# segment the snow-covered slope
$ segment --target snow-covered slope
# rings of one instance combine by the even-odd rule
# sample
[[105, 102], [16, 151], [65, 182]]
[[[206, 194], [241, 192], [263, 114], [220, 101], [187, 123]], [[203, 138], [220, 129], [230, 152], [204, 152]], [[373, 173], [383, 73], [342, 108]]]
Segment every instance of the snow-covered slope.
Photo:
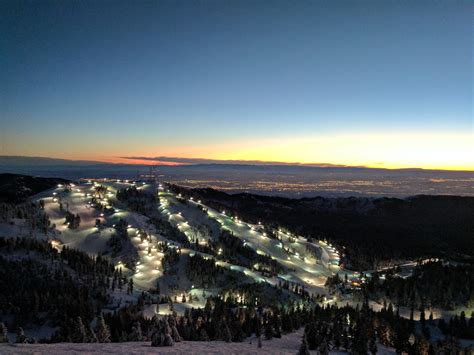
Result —
[[[238, 271], [257, 282], [266, 282], [274, 286], [283, 281], [289, 281], [303, 286], [312, 294], [328, 294], [324, 286], [326, 278], [337, 272], [342, 275], [346, 272], [337, 266], [339, 255], [333, 248], [322, 241], [311, 243], [301, 237], [290, 235], [283, 231], [275, 231], [279, 239], [270, 238], [265, 234], [263, 225], [252, 225], [208, 207], [197, 201], [184, 201], [173, 193], [153, 184], [129, 181], [101, 180], [96, 181], [84, 181], [75, 185], [71, 185], [69, 191], [60, 185], [55, 189], [46, 191], [36, 196], [38, 200], [43, 200], [45, 204], [45, 211], [56, 226], [57, 233], [56, 238], [62, 244], [94, 254], [109, 252], [107, 243], [115, 231], [113, 227], [122, 218], [129, 224], [127, 231], [131, 242], [138, 256], [133, 258], [134, 265], [130, 265], [130, 250], [124, 250], [123, 255], [114, 257], [118, 266], [123, 268], [127, 275], [133, 274], [135, 284], [138, 289], [147, 290], [155, 286], [158, 279], [163, 278], [161, 263], [163, 256], [156, 248], [156, 243], [165, 242], [179, 246], [179, 243], [168, 240], [167, 236], [159, 234], [146, 216], [130, 211], [115, 198], [118, 189], [134, 186], [141, 191], [158, 192], [159, 202], [156, 206], [162, 217], [186, 235], [190, 241], [196, 239], [201, 243], [206, 243], [208, 239], [217, 238], [221, 230], [227, 230], [240, 239], [258, 254], [268, 256], [279, 263], [283, 271], [277, 277], [268, 277], [255, 269], [229, 263], [217, 258], [217, 265], [231, 270]], [[114, 213], [104, 214], [90, 203], [98, 185], [106, 186], [107, 190], [99, 200], [102, 204], [113, 207]], [[64, 209], [80, 216], [81, 222], [77, 229], [71, 229], [65, 224]], [[147, 233], [148, 239], [142, 240], [139, 233]], [[122, 259], [127, 260], [131, 270], [126, 269]], [[95, 226], [97, 218], [102, 224], [101, 229]], [[193, 254], [192, 250], [182, 249], [184, 253]], [[357, 276], [349, 273], [350, 278]]]
[[[180, 354], [270, 354], [297, 354], [299, 348], [301, 344], [302, 330], [287, 335], [283, 335], [281, 339], [262, 340], [262, 347], [258, 349], [258, 342], [255, 337], [249, 338], [245, 341], [240, 343], [228, 343], [221, 341], [204, 342], [188, 341], [176, 343], [171, 347], [151, 347], [150, 342], [130, 342], [126, 343], [92, 344], [76, 344], [70, 343], [48, 344], [20, 344], [4, 345], [0, 344], [0, 354], [72, 354], [76, 353], [97, 354]], [[378, 344], [378, 354], [382, 355], [395, 354], [393, 350]], [[331, 351], [330, 354], [343, 354], [344, 352]], [[317, 351], [312, 351], [311, 354], [317, 354]]]

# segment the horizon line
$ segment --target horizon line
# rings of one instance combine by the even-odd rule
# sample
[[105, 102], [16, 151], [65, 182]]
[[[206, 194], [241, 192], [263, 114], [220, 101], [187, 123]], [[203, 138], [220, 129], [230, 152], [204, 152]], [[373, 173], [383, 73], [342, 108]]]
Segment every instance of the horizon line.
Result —
[[48, 156], [9, 155], [0, 155], [0, 158], [19, 158], [42, 159], [58, 160], [70, 162], [75, 162], [97, 164], [128, 165], [166, 166], [187, 166], [210, 165], [272, 166], [285, 166], [323, 168], [346, 168], [363, 169], [386, 170], [412, 170], [435, 171], [472, 172], [474, 172], [474, 169], [470, 170], [464, 169], [442, 168], [404, 167], [398, 167], [394, 168], [365, 165], [350, 165], [327, 163], [312, 163], [290, 162], [275, 161], [255, 160], [233, 159], [218, 159], [196, 158], [158, 156], [154, 157], [136, 156], [128, 156], [106, 157], [95, 159], [81, 159], [63, 158]]

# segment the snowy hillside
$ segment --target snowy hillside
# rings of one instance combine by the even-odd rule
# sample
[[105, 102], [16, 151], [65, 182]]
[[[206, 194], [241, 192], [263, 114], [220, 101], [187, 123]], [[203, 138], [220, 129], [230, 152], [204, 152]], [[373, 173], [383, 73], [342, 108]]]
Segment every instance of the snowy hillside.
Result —
[[[0, 295], [0, 305], [4, 305], [0, 320], [0, 344], [8, 339], [16, 345], [0, 345], [0, 353], [124, 352], [131, 353], [154, 352], [150, 344], [162, 346], [174, 341], [174, 347], [161, 347], [159, 352], [250, 353], [296, 353], [302, 344], [311, 350], [319, 349], [321, 353], [343, 349], [347, 351], [390, 353], [383, 344], [405, 352], [434, 346], [441, 350], [470, 345], [444, 336], [443, 324], [437, 325], [433, 319], [426, 321], [421, 311], [395, 310], [392, 304], [369, 301], [358, 291], [371, 272], [357, 273], [340, 266], [341, 252], [325, 240], [306, 238], [264, 221], [250, 223], [228, 211], [212, 208], [198, 199], [177, 191], [172, 186], [153, 182], [102, 179], [61, 183], [34, 196], [24, 203], [0, 205], [0, 261], [3, 265], [0, 279], [4, 293]], [[409, 263], [405, 266], [408, 276], [416, 264]], [[428, 335], [439, 341], [435, 346], [427, 341]], [[435, 312], [436, 317], [444, 316], [444, 312]], [[54, 344], [35, 344], [38, 340]], [[121, 344], [96, 344], [112, 342]]]
[[[204, 342], [186, 341], [177, 343], [171, 347], [151, 348], [149, 342], [136, 342], [120, 343], [98, 344], [73, 344], [69, 343], [49, 344], [18, 344], [4, 345], [0, 344], [0, 354], [44, 354], [48, 353], [52, 354], [91, 353], [97, 354], [114, 353], [139, 354], [157, 353], [162, 354], [270, 354], [289, 354], [296, 355], [301, 343], [302, 331], [298, 331], [291, 334], [286, 335], [279, 339], [263, 340], [261, 349], [258, 346], [258, 340], [254, 337], [249, 338], [245, 341], [241, 343], [228, 343], [221, 341]], [[378, 354], [382, 355], [395, 354], [393, 349], [378, 345], [379, 350]], [[341, 354], [345, 352], [331, 351], [330, 354]], [[317, 351], [311, 351], [311, 354], [317, 354]]]
[[[252, 225], [233, 217], [227, 215], [222, 211], [216, 211], [196, 201], [187, 201], [159, 186], [155, 210], [139, 213], [129, 210], [126, 204], [117, 200], [116, 194], [119, 189], [134, 187], [139, 191], [154, 194], [157, 187], [152, 184], [110, 180], [100, 181], [84, 181], [67, 189], [63, 185], [38, 195], [36, 199], [44, 201], [46, 212], [57, 231], [56, 239], [58, 244], [80, 249], [92, 254], [103, 254], [112, 256], [118, 266], [127, 274], [133, 273], [134, 283], [138, 289], [146, 290], [155, 287], [157, 280], [164, 278], [162, 265], [163, 253], [158, 250], [157, 244], [163, 242], [180, 249], [181, 253], [191, 255], [198, 253], [215, 260], [217, 266], [240, 272], [247, 277], [257, 282], [265, 282], [271, 285], [278, 285], [285, 281], [303, 288], [311, 294], [327, 295], [327, 290], [324, 285], [328, 276], [338, 273], [342, 276], [346, 273], [338, 267], [339, 254], [333, 248], [322, 241], [311, 243], [300, 237], [291, 235], [283, 231], [271, 231], [275, 236], [269, 237], [265, 231], [269, 229], [262, 225]], [[274, 261], [279, 271], [272, 275], [265, 272], [264, 268], [257, 264], [241, 262], [235, 257], [232, 263], [221, 248], [214, 253], [198, 250], [193, 245], [207, 246], [210, 242], [218, 242], [219, 233], [227, 231], [242, 241], [244, 247], [255, 252], [257, 257]], [[118, 254], [112, 255], [108, 244], [120, 220], [126, 221], [130, 242]], [[151, 222], [151, 218], [162, 218], [186, 236], [189, 243], [183, 244], [176, 240], [170, 240], [168, 235], [157, 232], [155, 224]], [[64, 221], [64, 209], [80, 216], [80, 225], [72, 230]], [[179, 293], [192, 291], [189, 285], [187, 289], [179, 289]], [[103, 193], [97, 193], [98, 185], [104, 188]], [[348, 273], [349, 278], [357, 278], [358, 274]], [[183, 281], [182, 286], [189, 284]]]

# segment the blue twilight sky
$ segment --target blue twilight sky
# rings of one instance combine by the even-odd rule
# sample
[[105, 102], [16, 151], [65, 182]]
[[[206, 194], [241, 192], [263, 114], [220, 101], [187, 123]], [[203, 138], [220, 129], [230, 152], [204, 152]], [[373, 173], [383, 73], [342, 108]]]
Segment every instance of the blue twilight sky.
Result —
[[[472, 60], [473, 4], [469, 1], [191, 1], [2, 1], [0, 5], [0, 62], [1, 154], [45, 155], [86, 158], [132, 154], [206, 157], [211, 149], [199, 150], [213, 142], [221, 147], [228, 141], [252, 144], [261, 139], [318, 136], [395, 133], [400, 134], [472, 134]], [[317, 160], [323, 157], [316, 154], [311, 159]]]

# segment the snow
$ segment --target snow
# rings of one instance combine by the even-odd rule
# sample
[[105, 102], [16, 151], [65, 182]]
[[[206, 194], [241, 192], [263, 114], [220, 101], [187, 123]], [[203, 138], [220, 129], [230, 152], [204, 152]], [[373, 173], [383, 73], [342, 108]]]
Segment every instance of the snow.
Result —
[[[75, 353], [98, 354], [110, 353], [143, 354], [153, 353], [166, 354], [249, 354], [296, 354], [301, 344], [301, 340], [303, 333], [303, 329], [290, 334], [284, 335], [280, 339], [274, 338], [270, 340], [262, 339], [262, 348], [257, 348], [258, 341], [254, 336], [241, 343], [228, 343], [221, 341], [204, 342], [188, 341], [176, 343], [171, 347], [151, 347], [151, 342], [134, 342], [99, 344], [79, 344], [69, 343], [47, 344], [0, 344], [0, 354], [56, 354]], [[394, 350], [383, 346], [379, 344], [378, 347], [380, 355], [396, 354]], [[331, 351], [330, 354], [346, 354], [341, 351]], [[317, 354], [317, 351], [311, 351], [311, 354]]]
[[46, 236], [42, 233], [38, 231], [31, 231], [29, 227], [25, 225], [25, 220], [19, 219], [13, 219], [12, 223], [0, 223], [0, 237], [26, 237], [31, 236], [35, 238], [42, 239], [46, 239]]
[[[310, 242], [303, 237], [293, 235], [281, 230], [277, 232], [281, 241], [266, 236], [262, 225], [253, 225], [227, 215], [195, 201], [180, 202], [175, 194], [158, 188], [158, 196], [160, 200], [159, 211], [163, 217], [179, 229], [191, 240], [197, 239], [204, 243], [219, 236], [221, 229], [226, 229], [243, 241], [258, 254], [271, 256], [283, 267], [284, 272], [276, 277], [267, 277], [254, 270], [217, 259], [213, 256], [185, 248], [181, 248], [182, 254], [176, 267], [177, 275], [164, 275], [161, 261], [164, 255], [154, 247], [148, 252], [148, 246], [160, 241], [169, 242], [174, 245], [178, 244], [159, 234], [146, 216], [128, 210], [114, 197], [118, 189], [135, 185], [133, 182], [105, 180], [83, 181], [75, 186], [67, 193], [64, 186], [45, 191], [32, 198], [45, 201], [45, 211], [56, 228], [54, 232], [47, 236], [38, 232], [32, 233], [22, 220], [15, 219], [10, 223], [0, 223], [0, 237], [23, 236], [55, 239], [64, 245], [84, 251], [92, 255], [97, 255], [108, 251], [107, 242], [115, 231], [112, 225], [123, 219], [129, 223], [128, 233], [132, 247], [138, 252], [138, 259], [130, 269], [122, 262], [129, 250], [113, 260], [126, 277], [133, 277], [135, 292], [127, 296], [125, 289], [112, 292], [113, 302], [102, 311], [106, 312], [136, 301], [142, 290], [153, 288], [160, 279], [161, 295], [178, 295], [178, 302], [173, 305], [175, 311], [182, 315], [186, 309], [204, 307], [208, 296], [219, 294], [219, 289], [199, 289], [194, 287], [184, 274], [184, 263], [188, 255], [198, 253], [208, 258], [214, 258], [218, 266], [240, 272], [243, 278], [275, 285], [282, 279], [303, 284], [308, 292], [328, 295], [328, 290], [324, 285], [327, 278], [337, 273], [342, 277], [357, 278], [359, 274], [339, 268], [339, 252], [329, 244], [323, 241]], [[157, 352], [164, 353], [282, 353], [296, 353], [301, 344], [301, 330], [280, 339], [263, 340], [263, 347], [258, 350], [256, 338], [251, 338], [242, 343], [206, 342], [181, 342], [170, 348], [152, 348], [149, 343], [83, 344], [42, 344], [0, 345], [0, 354], [62, 353], [71, 352], [104, 353], [110, 352], [139, 353]], [[114, 214], [104, 216], [89, 204], [96, 183], [106, 186], [108, 190], [105, 198], [116, 210]], [[81, 216], [80, 227], [74, 230], [65, 226], [65, 212], [59, 209], [58, 198], [62, 202], [64, 209]], [[171, 313], [168, 304], [155, 305], [145, 305], [144, 316], [151, 318], [156, 314], [165, 315]], [[434, 318], [448, 318], [465, 310], [468, 316], [473, 310], [464, 308], [453, 311], [433, 309]], [[43, 327], [38, 329], [25, 329], [26, 335], [41, 337], [50, 333], [55, 329]], [[153, 193], [157, 191], [155, 184], [137, 184], [138, 189]], [[179, 295], [184, 292], [198, 296], [191, 302], [182, 303]], [[356, 305], [352, 299], [339, 301], [330, 298], [329, 302]], [[393, 354], [392, 350], [379, 345], [379, 354]], [[151, 239], [141, 241], [138, 230], [144, 230]], [[400, 307], [400, 315], [409, 318], [409, 310]], [[99, 229], [95, 227], [96, 219], [100, 219], [105, 227]], [[379, 311], [381, 305], [371, 301], [370, 307]], [[308, 247], [319, 252], [317, 259], [308, 251]], [[176, 285], [178, 290], [172, 289], [169, 285]], [[416, 311], [414, 319], [418, 319], [419, 315]], [[204, 290], [206, 297], [201, 297]], [[427, 317], [431, 310], [426, 310]]]
[[[173, 279], [164, 274], [161, 264], [163, 256], [155, 247], [148, 253], [149, 240], [153, 246], [158, 241], [176, 243], [157, 233], [154, 227], [145, 216], [127, 210], [115, 197], [117, 190], [126, 187], [135, 186], [140, 190], [157, 193], [160, 200], [159, 211], [163, 217], [180, 230], [191, 240], [198, 239], [201, 243], [210, 238], [217, 238], [221, 229], [226, 229], [242, 240], [259, 254], [271, 256], [283, 267], [284, 272], [276, 277], [265, 277], [260, 272], [238, 265], [234, 265], [221, 260], [215, 260], [218, 266], [241, 272], [244, 276], [257, 282], [266, 282], [275, 286], [281, 280], [291, 281], [304, 285], [309, 292], [328, 295], [324, 284], [327, 278], [337, 272], [343, 275], [346, 271], [333, 264], [338, 262], [339, 255], [331, 246], [323, 242], [309, 243], [305, 238], [290, 235], [282, 231], [277, 232], [287, 248], [291, 248], [291, 253], [283, 249], [280, 241], [269, 238], [263, 233], [263, 226], [255, 225], [227, 216], [200, 203], [189, 200], [187, 204], [180, 202], [175, 194], [166, 191], [162, 188], [156, 189], [156, 185], [106, 179], [81, 181], [73, 187], [71, 192], [67, 192], [64, 187], [58, 187], [39, 194], [34, 198], [44, 200], [46, 212], [56, 227], [55, 239], [60, 240], [63, 244], [95, 255], [108, 251], [107, 242], [114, 233], [112, 225], [124, 218], [130, 225], [128, 233], [133, 246], [138, 252], [137, 264], [131, 269], [127, 269], [121, 261], [126, 255], [115, 259], [117, 266], [122, 268], [124, 275], [133, 277], [136, 291], [154, 289], [159, 278], [163, 294], [172, 295], [176, 292], [168, 290], [168, 283], [172, 281], [178, 285], [180, 292], [190, 292], [190, 284], [184, 275]], [[116, 211], [111, 215], [101, 216], [101, 212], [87, 204], [95, 190], [95, 185], [107, 186], [106, 203], [113, 205]], [[65, 225], [64, 211], [59, 210], [59, 199], [63, 203], [63, 208], [81, 216], [81, 222], [79, 228], [72, 230]], [[306, 249], [310, 245], [321, 252], [317, 261]], [[142, 242], [138, 235], [138, 230], [144, 230], [151, 238]], [[106, 227], [99, 229], [95, 227], [95, 220], [99, 218]], [[182, 254], [196, 253], [196, 251], [183, 248]], [[203, 304], [192, 304], [184, 307], [199, 307]], [[183, 271], [181, 259], [177, 269]], [[215, 258], [210, 255], [199, 253], [206, 257]], [[198, 205], [205, 208], [207, 213], [200, 209]]]
[[[127, 230], [132, 244], [139, 254], [135, 267], [129, 270], [120, 262], [123, 255], [116, 258], [117, 267], [122, 267], [124, 275], [133, 277], [136, 292], [156, 287], [157, 280], [160, 280], [162, 294], [174, 295], [175, 291], [170, 290], [167, 286], [170, 281], [177, 285], [180, 292], [190, 292], [191, 286], [182, 271], [183, 267], [181, 259], [177, 268], [180, 272], [179, 277], [169, 277], [163, 274], [161, 263], [163, 256], [155, 247], [148, 253], [148, 241], [141, 241], [137, 234], [139, 229], [145, 231], [150, 237], [152, 245], [159, 241], [176, 243], [157, 233], [154, 227], [145, 216], [127, 210], [115, 197], [117, 190], [126, 187], [135, 186], [139, 189], [153, 193], [157, 191], [160, 202], [159, 211], [163, 217], [180, 230], [191, 240], [197, 238], [201, 242], [218, 237], [221, 228], [229, 230], [259, 254], [271, 256], [283, 267], [284, 272], [276, 277], [267, 277], [255, 270], [216, 259], [216, 264], [222, 267], [237, 271], [256, 282], [266, 282], [275, 286], [281, 279], [305, 285], [307, 291], [328, 296], [328, 290], [324, 285], [327, 277], [339, 273], [341, 277], [358, 278], [358, 274], [338, 267], [339, 253], [331, 245], [323, 241], [308, 242], [304, 237], [292, 235], [282, 230], [277, 232], [287, 250], [283, 250], [281, 241], [266, 236], [262, 225], [253, 225], [215, 210], [197, 201], [189, 200], [185, 203], [180, 202], [175, 194], [161, 188], [157, 189], [155, 184], [100, 179], [96, 181], [83, 181], [73, 187], [71, 192], [65, 192], [65, 187], [59, 187], [40, 193], [33, 198], [45, 200], [45, 211], [56, 226], [56, 238], [66, 245], [95, 255], [108, 251], [107, 242], [114, 233], [112, 226], [122, 218], [132, 226]], [[105, 185], [108, 190], [105, 197], [117, 211], [111, 215], [101, 216], [100, 212], [88, 204], [96, 184]], [[78, 229], [73, 230], [64, 225], [64, 212], [59, 210], [58, 198], [72, 213], [81, 215], [81, 223]], [[12, 224], [0, 224], [0, 235], [19, 235], [26, 234], [27, 230], [19, 220]], [[449, 317], [461, 311], [452, 312], [438, 309], [433, 309], [434, 318]], [[317, 260], [307, 251], [307, 247], [320, 252]], [[99, 230], [95, 226], [95, 221], [98, 217], [106, 227]], [[196, 251], [182, 248], [182, 255], [196, 253]], [[184, 307], [198, 307], [202, 304], [188, 305], [176, 308], [178, 312]], [[404, 316], [408, 311], [401, 309], [400, 313]], [[372, 308], [377, 309], [380, 305], [373, 303]], [[329, 297], [329, 303], [338, 301]], [[209, 258], [215, 257], [197, 252]], [[45, 235], [37, 235], [39, 239]], [[348, 300], [340, 300], [345, 304]], [[203, 207], [207, 212], [197, 207]]]
[[[37, 200], [41, 199], [45, 201], [45, 211], [56, 226], [56, 234], [48, 237], [59, 240], [65, 245], [96, 255], [108, 251], [107, 242], [114, 233], [112, 226], [122, 218], [132, 226], [127, 230], [132, 244], [139, 254], [134, 268], [128, 270], [122, 262], [129, 250], [114, 260], [127, 277], [133, 276], [136, 293], [154, 288], [159, 279], [162, 293], [173, 296], [175, 292], [167, 287], [170, 282], [177, 284], [179, 293], [191, 291], [190, 283], [182, 272], [183, 267], [181, 259], [177, 268], [180, 272], [179, 277], [164, 276], [161, 262], [163, 255], [154, 248], [148, 253], [148, 241], [142, 242], [137, 235], [139, 229], [143, 230], [150, 236], [152, 244], [161, 241], [177, 244], [156, 232], [146, 216], [127, 210], [115, 197], [118, 189], [133, 186], [140, 190], [158, 194], [160, 202], [159, 211], [163, 217], [179, 229], [191, 240], [197, 238], [201, 242], [210, 238], [217, 238], [222, 228], [230, 231], [258, 253], [270, 256], [279, 262], [285, 271], [277, 277], [268, 278], [257, 271], [216, 259], [216, 264], [222, 267], [241, 272], [244, 276], [257, 282], [265, 282], [274, 285], [280, 280], [286, 280], [305, 285], [307, 291], [328, 296], [328, 289], [324, 286], [326, 278], [337, 273], [343, 278], [346, 274], [349, 279], [358, 278], [359, 274], [338, 267], [339, 253], [331, 245], [321, 240], [310, 243], [304, 237], [292, 235], [282, 230], [277, 231], [286, 248], [290, 248], [291, 252], [284, 250], [279, 240], [271, 239], [264, 234], [262, 225], [253, 225], [215, 210], [197, 201], [189, 200], [185, 203], [180, 202], [175, 194], [151, 183], [137, 183], [125, 180], [100, 179], [100, 180], [83, 180], [74, 186], [70, 192], [65, 192], [65, 186], [53, 188], [33, 197]], [[99, 184], [106, 186], [108, 190], [105, 197], [117, 211], [111, 215], [102, 216], [99, 211], [88, 205], [95, 186]], [[13, 224], [0, 223], [0, 236], [25, 235], [29, 233], [22, 220], [15, 220]], [[64, 225], [64, 212], [59, 210], [59, 203], [53, 200], [58, 199], [73, 213], [81, 215], [81, 223], [78, 229], [73, 230]], [[447, 318], [460, 313], [461, 309], [450, 311], [439, 309], [433, 309], [434, 318]], [[178, 312], [187, 307], [201, 307], [201, 302], [177, 307]], [[307, 247], [319, 251], [318, 261], [307, 251]], [[95, 221], [98, 217], [106, 227], [99, 230], [95, 226]], [[182, 255], [196, 253], [196, 251], [182, 248]], [[400, 308], [401, 316], [408, 316], [410, 311]], [[353, 303], [350, 299], [339, 300], [339, 304]], [[376, 310], [381, 306], [372, 301], [371, 307]], [[43, 238], [47, 237], [36, 232], [35, 238]], [[329, 297], [328, 302], [338, 302], [338, 299]], [[469, 316], [473, 309], [464, 309]], [[206, 257], [215, 258], [210, 255], [199, 253]], [[197, 207], [202, 206], [207, 212]]]
[[[36, 196], [37, 201], [41, 199], [45, 202], [45, 210], [51, 221], [51, 223], [56, 225], [56, 234], [55, 238], [60, 240], [66, 246], [82, 250], [91, 254], [97, 254], [106, 250], [106, 243], [113, 233], [112, 228], [107, 228], [99, 231], [95, 226], [95, 220], [98, 218], [102, 219], [99, 211], [91, 207], [86, 203], [91, 199], [83, 195], [90, 192], [90, 186], [86, 185], [78, 185], [70, 192], [65, 192], [64, 187], [46, 191]], [[80, 215], [81, 221], [79, 228], [74, 230], [65, 225], [65, 213], [59, 209], [59, 197], [61, 201], [64, 209], [68, 208], [71, 213]]]
[[[325, 294], [324, 284], [327, 278], [337, 272], [344, 274], [345, 271], [334, 265], [330, 265], [331, 261], [338, 260], [338, 255], [333, 248], [322, 242], [314, 244], [301, 237], [292, 236], [282, 231], [278, 232], [285, 245], [291, 247], [295, 253], [288, 253], [282, 249], [280, 241], [266, 237], [261, 225], [253, 225], [231, 217], [215, 210], [201, 203], [191, 200], [186, 204], [180, 203], [172, 192], [159, 192], [163, 213], [168, 216], [169, 221], [176, 226], [191, 239], [195, 236], [192, 227], [203, 223], [215, 231], [215, 224], [228, 230], [241, 239], [258, 253], [262, 255], [267, 255], [278, 261], [285, 268], [285, 274], [279, 275], [280, 279], [296, 282], [305, 285], [307, 290], [314, 293]], [[274, 278], [267, 278], [253, 271], [240, 266], [232, 265], [233, 269], [240, 270], [257, 281], [264, 280], [271, 284], [277, 284], [278, 280]], [[322, 262], [318, 261], [305, 250], [308, 243], [321, 250]], [[207, 214], [196, 207], [199, 205], [207, 209]], [[220, 265], [226, 266], [228, 264], [220, 261]], [[289, 240], [296, 240], [290, 244]], [[304, 260], [300, 256], [304, 256]]]

